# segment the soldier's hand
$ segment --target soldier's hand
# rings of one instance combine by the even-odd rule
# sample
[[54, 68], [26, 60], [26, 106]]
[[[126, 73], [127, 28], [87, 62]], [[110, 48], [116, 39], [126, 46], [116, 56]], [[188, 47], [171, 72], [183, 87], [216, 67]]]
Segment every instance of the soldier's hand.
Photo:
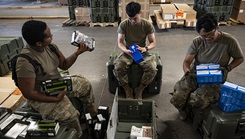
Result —
[[88, 47], [85, 43], [80, 43], [76, 53], [79, 55], [84, 52], [89, 50]]
[[125, 53], [131, 57], [132, 57], [132, 51], [128, 49], [123, 52]]
[[184, 77], [188, 79], [192, 78], [196, 78], [196, 74], [188, 71], [189, 72], [186, 72], [184, 76], [186, 76]]
[[230, 70], [226, 67], [221, 67], [216, 70], [222, 71], [223, 75], [223, 79], [222, 79], [224, 83], [226, 81], [228, 74], [228, 73]]
[[64, 89], [63, 91], [56, 96], [58, 102], [62, 100], [66, 94], [67, 93], [67, 89]]

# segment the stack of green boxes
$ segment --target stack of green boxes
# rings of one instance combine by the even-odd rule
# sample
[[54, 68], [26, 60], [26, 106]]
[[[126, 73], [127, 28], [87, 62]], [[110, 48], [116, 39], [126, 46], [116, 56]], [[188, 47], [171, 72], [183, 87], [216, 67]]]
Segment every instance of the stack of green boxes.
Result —
[[193, 9], [197, 11], [197, 18], [206, 13], [212, 13], [217, 16], [217, 18], [218, 22], [227, 21], [230, 19], [231, 14], [234, 2], [234, 0], [195, 0], [194, 3]]
[[0, 76], [3, 76], [7, 74], [10, 70], [8, 66], [8, 62], [17, 54], [21, 52], [22, 48], [24, 47], [24, 43], [23, 42], [22, 37], [0, 37]]
[[75, 12], [75, 8], [78, 7], [89, 7], [90, 5], [90, 1], [88, 0], [68, 0], [68, 6], [69, 16], [70, 20], [75, 20], [76, 19]]
[[68, 6], [69, 16], [70, 20], [75, 20], [76, 19], [75, 14], [75, 9], [77, 6], [77, 2], [78, 4], [77, 0], [68, 0]]
[[115, 2], [118, 0], [90, 0], [90, 4], [91, 12], [90, 11], [91, 17], [91, 21], [94, 23], [111, 23], [115, 22], [116, 12], [118, 2]]

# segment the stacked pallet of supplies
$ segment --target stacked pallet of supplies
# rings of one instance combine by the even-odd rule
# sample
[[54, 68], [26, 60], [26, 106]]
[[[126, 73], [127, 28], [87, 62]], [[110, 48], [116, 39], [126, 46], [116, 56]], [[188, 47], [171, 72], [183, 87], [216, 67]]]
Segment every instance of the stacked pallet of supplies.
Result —
[[0, 88], [0, 107], [3, 108], [7, 108], [12, 110], [13, 111], [21, 104], [26, 100], [19, 90], [15, 85], [15, 84], [11, 77], [0, 77], [0, 83], [1, 81]]
[[206, 13], [210, 13], [214, 14], [217, 18], [218, 22], [225, 22], [230, 20], [230, 16], [232, 11], [232, 6], [233, 8], [234, 1], [238, 1], [236, 0], [195, 0], [193, 8], [197, 11], [197, 18], [198, 18], [204, 14]]
[[245, 8], [245, 0], [235, 0], [234, 3], [231, 15], [231, 18], [235, 20], [240, 22], [245, 23], [245, 10], [244, 12]]
[[196, 11], [186, 4], [172, 3], [174, 4], [161, 4], [161, 10], [154, 10], [154, 14], [156, 18], [157, 26], [158, 24], [159, 29], [165, 29], [175, 27], [195, 27], [196, 25]]

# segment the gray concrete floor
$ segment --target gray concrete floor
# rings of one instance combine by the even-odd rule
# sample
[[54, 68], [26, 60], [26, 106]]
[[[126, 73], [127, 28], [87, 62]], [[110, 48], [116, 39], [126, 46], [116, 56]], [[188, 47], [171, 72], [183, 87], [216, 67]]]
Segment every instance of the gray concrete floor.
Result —
[[[198, 135], [192, 130], [192, 126], [190, 122], [184, 122], [179, 120], [177, 110], [171, 105], [169, 101], [171, 97], [169, 93], [173, 91], [174, 84], [180, 79], [183, 74], [182, 67], [182, 63], [189, 45], [194, 37], [198, 35], [194, 29], [176, 28], [165, 30], [159, 30], [155, 25], [156, 33], [157, 47], [153, 51], [159, 52], [163, 63], [163, 71], [162, 80], [163, 78], [161, 93], [156, 95], [151, 94], [143, 95], [143, 99], [152, 99], [156, 101], [157, 106], [156, 110], [158, 118], [157, 122], [158, 132], [160, 136], [159, 139], [199, 139]], [[108, 84], [106, 64], [111, 53], [115, 51], [120, 52], [116, 45], [117, 35], [117, 27], [96, 27], [72, 26], [62, 27], [62, 22], [66, 19], [38, 19], [46, 22], [51, 29], [53, 36], [53, 43], [56, 43], [63, 52], [65, 56], [68, 56], [76, 50], [75, 46], [70, 45], [71, 35], [74, 30], [78, 30], [86, 34], [95, 38], [96, 42], [96, 47], [94, 51], [85, 53], [79, 56], [75, 64], [69, 69], [72, 74], [82, 74], [92, 82], [97, 105], [109, 106], [111, 108], [114, 96], [115, 95], [108, 92]], [[12, 9], [0, 8], [0, 15], [9, 16], [13, 16], [22, 15], [26, 16], [35, 15], [58, 15], [66, 15], [68, 12], [66, 7], [61, 7], [59, 8], [41, 8], [33, 9], [27, 12], [23, 9], [17, 9], [17, 12]], [[23, 23], [30, 19], [0, 19], [0, 36], [21, 36], [21, 28]], [[240, 43], [243, 50], [245, 53], [245, 42], [244, 38], [245, 34], [245, 25], [238, 25], [236, 26], [220, 26], [219, 30], [228, 32], [234, 35]], [[245, 86], [244, 80], [245, 78], [245, 62], [243, 64], [229, 73], [229, 79], [233, 82]], [[124, 97], [122, 93], [119, 97]], [[56, 14], [55, 11], [59, 11]]]

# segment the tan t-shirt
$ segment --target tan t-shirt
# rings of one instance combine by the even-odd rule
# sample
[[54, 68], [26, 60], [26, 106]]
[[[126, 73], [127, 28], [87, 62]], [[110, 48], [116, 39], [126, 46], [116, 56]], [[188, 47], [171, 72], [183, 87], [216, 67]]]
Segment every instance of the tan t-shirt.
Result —
[[126, 19], [121, 22], [118, 28], [118, 30], [117, 32], [121, 34], [125, 34], [125, 43], [126, 47], [128, 47], [136, 43], [138, 45], [142, 47], [145, 47], [146, 45], [146, 37], [150, 34], [154, 33], [155, 31], [154, 27], [153, 26], [150, 22], [143, 18], [141, 18], [141, 22], [137, 24], [133, 25], [130, 23], [129, 19]]
[[[34, 50], [27, 45], [22, 51], [21, 53], [26, 54], [32, 58], [33, 59], [39, 62], [42, 66], [46, 74], [44, 76], [39, 67], [37, 75], [33, 66], [27, 59], [20, 57], [18, 59], [16, 65], [16, 69], [17, 77], [28, 78], [35, 78], [35, 89], [39, 91], [40, 89], [41, 80], [42, 81], [46, 81], [46, 80], [59, 78], [61, 77], [59, 72], [58, 70], [59, 60], [57, 55], [52, 51], [50, 49], [48, 46], [46, 46], [43, 52], [38, 52]], [[57, 46], [53, 44], [55, 47], [58, 52], [59, 50]]]
[[199, 36], [195, 38], [194, 39], [191, 45], [188, 50], [187, 54], [195, 54], [195, 61], [193, 65], [192, 64], [192, 69], [193, 71], [195, 66], [196, 68], [196, 65], [201, 64], [211, 63], [220, 64], [220, 66], [225, 67], [228, 65], [231, 58], [236, 58], [243, 57], [243, 53], [239, 43], [238, 42], [234, 37], [229, 34], [224, 32], [219, 32], [222, 34], [211, 44], [209, 44], [205, 41]]

